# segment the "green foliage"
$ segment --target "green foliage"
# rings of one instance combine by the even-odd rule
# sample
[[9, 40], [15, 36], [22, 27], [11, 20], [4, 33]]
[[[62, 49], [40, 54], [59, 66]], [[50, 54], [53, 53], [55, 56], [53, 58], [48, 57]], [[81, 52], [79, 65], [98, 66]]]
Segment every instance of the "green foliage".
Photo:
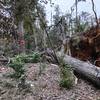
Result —
[[30, 34], [29, 33], [25, 33], [24, 36], [25, 41], [26, 40], [30, 40]]
[[73, 86], [73, 81], [69, 78], [62, 78], [60, 81], [59, 85], [61, 86], [59, 87], [63, 87], [69, 89]]
[[40, 54], [36, 52], [34, 52], [30, 54], [21, 54], [14, 57], [13, 60], [17, 61], [17, 62], [30, 63], [35, 63], [39, 62], [40, 58]]
[[28, 55], [24, 58], [24, 62], [27, 63], [36, 63], [40, 61], [40, 54], [36, 52], [33, 53]]
[[15, 72], [14, 73], [10, 75], [10, 77], [15, 78], [19, 78], [25, 73], [24, 64], [25, 63], [15, 61], [11, 63], [10, 62], [9, 67], [13, 68], [13, 69]]
[[60, 79], [61, 77], [59, 84], [60, 86], [65, 88], [69, 89], [73, 86], [74, 78], [72, 71], [71, 66], [69, 66], [69, 65], [64, 63], [63, 59], [61, 57], [60, 62]]
[[37, 63], [39, 61], [40, 57], [39, 53], [35, 52], [33, 53], [28, 55], [24, 54], [22, 54], [18, 55], [13, 58], [12, 59], [10, 65], [9, 63], [9, 67], [13, 68], [13, 69], [15, 72], [11, 75], [10, 76], [14, 78], [20, 78], [23, 74], [24, 76], [25, 71], [24, 66], [25, 63]]

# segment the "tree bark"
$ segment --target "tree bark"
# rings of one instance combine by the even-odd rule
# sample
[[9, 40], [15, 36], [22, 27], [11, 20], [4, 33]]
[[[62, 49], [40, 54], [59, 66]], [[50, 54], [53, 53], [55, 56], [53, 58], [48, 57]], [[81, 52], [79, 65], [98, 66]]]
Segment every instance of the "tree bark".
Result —
[[25, 53], [25, 46], [24, 33], [24, 24], [23, 20], [22, 20], [18, 22], [18, 29], [19, 41], [19, 50], [21, 53]]
[[97, 26], [98, 29], [99, 26], [98, 19], [95, 9], [94, 0], [91, 0], [92, 4], [92, 9], [94, 13]]
[[44, 51], [47, 47], [47, 45], [46, 40], [47, 36], [44, 30], [43, 31], [43, 39]]
[[76, 12], [76, 32], [78, 29], [78, 19], [77, 15], [78, 11], [78, 7], [77, 6], [78, 2], [79, 1], [75, 0]]
[[74, 58], [67, 55], [65, 55], [64, 58], [64, 62], [67, 64], [71, 65], [74, 71], [78, 73], [80, 75], [84, 77], [95, 84], [95, 85], [100, 87], [100, 68], [96, 66], [86, 62], [82, 61], [79, 60]]

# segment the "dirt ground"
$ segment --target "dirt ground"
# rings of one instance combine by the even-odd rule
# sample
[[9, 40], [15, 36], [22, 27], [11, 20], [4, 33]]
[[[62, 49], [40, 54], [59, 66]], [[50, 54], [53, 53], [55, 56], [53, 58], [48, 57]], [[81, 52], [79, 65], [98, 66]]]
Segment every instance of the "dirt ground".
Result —
[[72, 89], [68, 90], [60, 87], [59, 84], [60, 74], [59, 67], [57, 65], [51, 64], [43, 64], [37, 63], [39, 64], [27, 64], [25, 65], [26, 73], [26, 83], [27, 85], [24, 89], [20, 88], [20, 82], [17, 80], [12, 79], [7, 77], [6, 75], [10, 72], [12, 72], [12, 69], [8, 68], [9, 67], [1, 66], [0, 69], [0, 100], [100, 100], [100, 89], [98, 89], [94, 87], [90, 84], [87, 82], [80, 79], [79, 78], [78, 84], [72, 87]]

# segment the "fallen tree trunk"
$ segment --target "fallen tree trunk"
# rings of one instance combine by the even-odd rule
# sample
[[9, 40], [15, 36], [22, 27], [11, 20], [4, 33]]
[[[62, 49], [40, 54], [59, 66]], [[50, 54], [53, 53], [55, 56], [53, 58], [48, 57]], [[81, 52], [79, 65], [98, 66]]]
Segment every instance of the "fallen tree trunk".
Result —
[[[87, 79], [93, 83], [95, 83], [93, 84], [99, 87], [100, 87], [100, 68], [94, 65], [93, 65], [90, 63], [82, 61], [79, 60], [70, 56], [66, 55], [64, 55], [64, 57], [62, 52], [57, 52], [56, 56], [59, 56], [57, 57], [62, 58], [63, 55], [63, 59], [65, 63], [66, 64], [67, 64], [71, 65], [72, 69], [80, 76], [81, 76], [86, 79]], [[51, 58], [51, 61], [55, 61], [54, 60], [52, 57], [54, 57], [54, 55], [52, 51], [51, 53], [47, 51], [46, 53], [50, 55], [47, 55], [46, 57], [48, 60], [47, 56], [49, 56], [49, 58]], [[53, 63], [57, 63], [55, 62], [57, 61], [53, 62]]]
[[65, 55], [64, 58], [64, 62], [67, 64], [71, 65], [72, 67], [75, 71], [76, 73], [77, 71], [78, 75], [80, 75], [84, 77], [93, 83], [95, 83], [93, 84], [100, 87], [100, 68], [96, 66], [86, 62], [82, 61], [79, 60], [74, 58], [67, 55]]

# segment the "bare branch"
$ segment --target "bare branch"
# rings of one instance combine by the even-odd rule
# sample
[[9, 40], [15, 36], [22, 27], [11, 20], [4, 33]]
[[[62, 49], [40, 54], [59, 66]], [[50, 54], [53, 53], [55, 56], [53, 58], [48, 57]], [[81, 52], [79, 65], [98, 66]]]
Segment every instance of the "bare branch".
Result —
[[92, 9], [95, 15], [95, 21], [96, 19], [97, 28], [99, 26], [98, 19], [95, 9], [94, 1], [92, 0], [91, 0], [92, 4]]

